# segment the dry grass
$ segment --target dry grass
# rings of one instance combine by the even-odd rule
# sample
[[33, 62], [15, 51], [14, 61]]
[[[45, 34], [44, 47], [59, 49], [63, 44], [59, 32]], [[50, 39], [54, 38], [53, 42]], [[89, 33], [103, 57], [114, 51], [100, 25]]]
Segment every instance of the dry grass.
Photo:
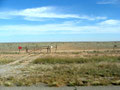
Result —
[[[42, 83], [44, 83], [48, 85], [49, 86], [68, 86], [81, 86], [98, 85], [120, 85], [119, 83], [120, 77], [120, 67], [115, 63], [109, 63], [102, 65], [98, 63], [98, 64], [89, 63], [85, 64], [86, 63], [82, 64], [72, 64], [66, 65], [68, 64], [63, 64], [47, 65], [34, 65], [21, 69], [22, 73], [21, 74], [11, 78], [12, 77], [10, 77], [6, 79], [5, 77], [3, 85], [7, 85], [5, 83], [6, 81], [10, 83], [12, 84], [10, 85], [23, 86], [27, 86], [36, 85]], [[3, 82], [2, 80], [1, 82]]]
[[14, 61], [15, 60], [9, 59], [0, 59], [0, 65], [7, 64], [8, 64]]
[[119, 83], [120, 77], [120, 58], [118, 57], [110, 57], [106, 56], [100, 57], [82, 58], [78, 58], [68, 57], [70, 58], [62, 57], [57, 57], [53, 56], [51, 57], [45, 57], [37, 59], [32, 63], [29, 65], [21, 69], [17, 69], [21, 71], [21, 72], [19, 75], [6, 78], [6, 77], [1, 79], [2, 84], [7, 86], [7, 85], [25, 86], [37, 85], [41, 83], [44, 83], [48, 85], [49, 86], [71, 86], [80, 86], [99, 85], [120, 85], [120, 81]]
[[[23, 46], [21, 47], [29, 46], [27, 47], [32, 49], [29, 51], [31, 51], [37, 46], [44, 46], [51, 45], [55, 46], [56, 44], [58, 45], [58, 49], [56, 53], [54, 53], [55, 49], [52, 49], [53, 54], [46, 55], [46, 50], [42, 51], [44, 52], [42, 57], [35, 60], [25, 67], [16, 70], [21, 73], [17, 73], [8, 77], [1, 76], [0, 81], [0, 85], [11, 86], [26, 86], [37, 85], [41, 83], [45, 83], [49, 86], [76, 86], [103, 85], [120, 85], [120, 58], [119, 51], [120, 53], [119, 47], [117, 47], [117, 50], [113, 51], [113, 45], [115, 44], [118, 46], [120, 45], [120, 42], [115, 42], [117, 43], [111, 42], [88, 42], [90, 43], [86, 42], [79, 43], [81, 42], [66, 43], [62, 42], [60, 43], [22, 43], [4, 44], [0, 44], [1, 53], [0, 60], [0, 64], [6, 64], [18, 59], [24, 56], [25, 50], [23, 49], [19, 55], [17, 47], [19, 46]], [[38, 50], [37, 49], [36, 53], [40, 51]], [[19, 62], [20, 65], [22, 63], [20, 62]], [[1, 56], [4, 55], [3, 57]], [[4, 56], [7, 55], [9, 56]]]
[[57, 64], [55, 63], [62, 64], [77, 63], [86, 63], [93, 62], [93, 63], [105, 61], [110, 62], [120, 62], [120, 57], [118, 56], [119, 57], [107, 56], [99, 56], [89, 57], [85, 58], [84, 56], [84, 58], [78, 57], [54, 57], [56, 56], [52, 57], [53, 56], [49, 57], [51, 56], [47, 57], [39, 58], [33, 61], [34, 64]]

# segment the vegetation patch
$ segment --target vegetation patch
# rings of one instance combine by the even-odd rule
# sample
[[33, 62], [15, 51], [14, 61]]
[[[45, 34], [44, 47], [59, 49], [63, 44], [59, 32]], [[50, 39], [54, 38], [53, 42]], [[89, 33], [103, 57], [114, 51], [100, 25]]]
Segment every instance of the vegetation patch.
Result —
[[16, 60], [11, 59], [0, 59], [0, 65], [7, 64], [8, 64], [12, 62]]
[[89, 57], [85, 58], [73, 57], [47, 57], [39, 58], [33, 61], [34, 64], [58, 64], [56, 63], [60, 64], [64, 64], [75, 63], [83, 63], [96, 62], [94, 63], [103, 61], [112, 62], [120, 62], [120, 57], [105, 56], [95, 56], [97, 57], [93, 56], [95, 57], [91, 57], [87, 58]]
[[51, 87], [56, 86], [56, 87], [65, 86], [88, 86], [93, 85], [93, 86], [110, 85], [120, 85], [120, 67], [116, 64], [118, 63], [108, 63], [104, 64], [98, 63], [85, 63], [81, 64], [55, 64], [51, 65], [45, 64], [37, 65], [37, 64], [29, 66], [20, 70], [23, 72], [21, 74], [16, 76], [17, 77], [11, 78], [11, 77], [5, 80], [9, 80], [10, 83], [11, 81], [13, 85], [20, 86], [26, 86], [37, 85], [41, 83], [45, 83], [47, 85]]

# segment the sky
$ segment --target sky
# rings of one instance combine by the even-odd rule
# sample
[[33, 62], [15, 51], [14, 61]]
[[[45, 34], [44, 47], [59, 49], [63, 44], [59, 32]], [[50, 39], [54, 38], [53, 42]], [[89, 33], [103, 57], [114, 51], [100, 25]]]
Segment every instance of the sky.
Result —
[[75, 41], [120, 41], [120, 0], [0, 0], [0, 42], [52, 42]]

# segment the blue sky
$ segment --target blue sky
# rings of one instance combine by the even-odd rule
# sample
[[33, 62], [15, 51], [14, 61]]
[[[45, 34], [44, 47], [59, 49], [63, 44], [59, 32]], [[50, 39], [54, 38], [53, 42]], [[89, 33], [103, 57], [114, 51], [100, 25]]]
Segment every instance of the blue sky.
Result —
[[120, 41], [120, 0], [0, 0], [0, 42], [35, 42], [46, 41], [44, 42], [51, 41]]

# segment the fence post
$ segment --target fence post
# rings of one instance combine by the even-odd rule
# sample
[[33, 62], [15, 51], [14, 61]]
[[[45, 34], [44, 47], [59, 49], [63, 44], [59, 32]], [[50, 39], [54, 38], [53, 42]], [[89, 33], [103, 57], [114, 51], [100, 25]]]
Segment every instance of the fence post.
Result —
[[49, 51], [49, 45], [47, 48], [47, 54]]
[[56, 44], [55, 50], [55, 54], [57, 52], [57, 48], [58, 48]]
[[26, 53], [28, 53], [28, 47], [27, 46], [25, 47]]

